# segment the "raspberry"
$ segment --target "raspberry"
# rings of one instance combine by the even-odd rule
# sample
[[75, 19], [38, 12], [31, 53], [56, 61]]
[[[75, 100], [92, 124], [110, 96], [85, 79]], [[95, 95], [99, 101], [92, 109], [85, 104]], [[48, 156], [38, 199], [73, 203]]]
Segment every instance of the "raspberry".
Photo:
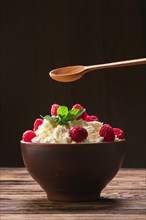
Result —
[[36, 131], [41, 124], [43, 123], [43, 119], [36, 119], [34, 123], [34, 127], [33, 131]]
[[88, 114], [85, 119], [86, 122], [97, 121], [99, 121], [97, 117], [93, 115], [89, 116]]
[[77, 125], [78, 126], [73, 126], [75, 127], [71, 128], [69, 132], [70, 136], [72, 139], [73, 140], [77, 142], [80, 142], [86, 139], [88, 135], [88, 133], [86, 129], [81, 126]]
[[118, 128], [113, 128], [114, 132], [114, 133], [119, 139], [123, 139], [124, 137], [124, 131]]
[[[76, 120], [83, 119], [84, 121], [87, 116], [87, 112], [85, 110]], [[72, 108], [73, 109], [84, 109], [84, 107], [83, 106], [79, 104], [75, 104]]]
[[53, 116], [57, 116], [57, 111], [60, 106], [61, 105], [55, 104], [53, 104], [51, 108], [51, 115]]
[[83, 106], [79, 104], [76, 104], [71, 108], [76, 109], [85, 108]]
[[104, 137], [104, 141], [106, 142], [110, 141], [108, 142], [113, 141], [114, 141], [115, 137], [114, 131], [112, 127], [108, 124], [104, 124], [101, 128], [99, 132], [99, 135], [103, 137]]
[[34, 131], [30, 130], [28, 130], [24, 132], [22, 136], [22, 140], [26, 142], [31, 142], [31, 141], [35, 136], [36, 138], [36, 133], [35, 135]]

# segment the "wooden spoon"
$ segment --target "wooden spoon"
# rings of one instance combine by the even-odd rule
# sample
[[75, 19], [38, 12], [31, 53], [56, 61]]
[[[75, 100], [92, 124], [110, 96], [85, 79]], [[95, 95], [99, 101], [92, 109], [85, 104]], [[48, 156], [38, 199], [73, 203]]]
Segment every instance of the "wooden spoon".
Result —
[[51, 78], [57, 81], [64, 82], [70, 82], [75, 81], [79, 79], [86, 73], [90, 71], [101, 69], [113, 68], [120, 67], [130, 66], [137, 65], [146, 64], [146, 58], [142, 58], [140, 59], [128, 60], [124, 61], [114, 62], [110, 63], [102, 64], [87, 66], [77, 65], [79, 66], [72, 66], [64, 67], [52, 70], [49, 74]]

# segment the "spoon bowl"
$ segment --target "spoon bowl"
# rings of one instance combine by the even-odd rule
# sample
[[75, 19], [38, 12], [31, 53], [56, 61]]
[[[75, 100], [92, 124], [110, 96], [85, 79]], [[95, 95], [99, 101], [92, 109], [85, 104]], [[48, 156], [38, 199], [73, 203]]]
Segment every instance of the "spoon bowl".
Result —
[[81, 78], [85, 73], [85, 67], [80, 65], [76, 65], [78, 66], [72, 66], [59, 68], [52, 70], [49, 74], [51, 78], [57, 81], [64, 82], [70, 82], [75, 81]]
[[113, 68], [120, 67], [131, 66], [135, 65], [146, 64], [146, 58], [140, 58], [142, 59], [138, 59], [122, 61], [110, 63], [102, 64], [87, 66], [78, 65], [76, 66], [72, 66], [64, 67], [52, 70], [49, 74], [51, 78], [57, 81], [64, 82], [70, 82], [75, 81], [79, 79], [86, 73], [90, 71], [101, 69]]

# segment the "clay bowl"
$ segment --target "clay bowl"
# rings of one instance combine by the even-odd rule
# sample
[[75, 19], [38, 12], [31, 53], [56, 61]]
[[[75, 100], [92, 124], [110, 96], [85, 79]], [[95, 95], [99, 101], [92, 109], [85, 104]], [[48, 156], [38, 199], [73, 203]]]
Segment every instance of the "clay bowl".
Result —
[[21, 149], [24, 163], [28, 171], [33, 178], [46, 192], [49, 200], [66, 201], [84, 201], [95, 200], [100, 197], [101, 192], [104, 187], [108, 184], [117, 173], [122, 164], [124, 156], [125, 148], [125, 141], [118, 142], [114, 142], [83, 144], [51, 144], [27, 143], [21, 141]]

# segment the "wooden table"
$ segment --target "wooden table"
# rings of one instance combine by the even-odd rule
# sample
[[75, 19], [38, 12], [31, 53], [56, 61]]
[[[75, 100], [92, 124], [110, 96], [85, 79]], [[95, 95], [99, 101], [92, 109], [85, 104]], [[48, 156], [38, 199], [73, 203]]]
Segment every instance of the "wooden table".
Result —
[[121, 169], [116, 176], [108, 185], [102, 192], [100, 200], [87, 202], [58, 202], [48, 201], [45, 193], [40, 187], [30, 176], [25, 168], [1, 168], [1, 204], [1, 220], [54, 220], [58, 219], [63, 220], [69, 219], [70, 220], [115, 220], [142, 220], [146, 219], [146, 169]]

